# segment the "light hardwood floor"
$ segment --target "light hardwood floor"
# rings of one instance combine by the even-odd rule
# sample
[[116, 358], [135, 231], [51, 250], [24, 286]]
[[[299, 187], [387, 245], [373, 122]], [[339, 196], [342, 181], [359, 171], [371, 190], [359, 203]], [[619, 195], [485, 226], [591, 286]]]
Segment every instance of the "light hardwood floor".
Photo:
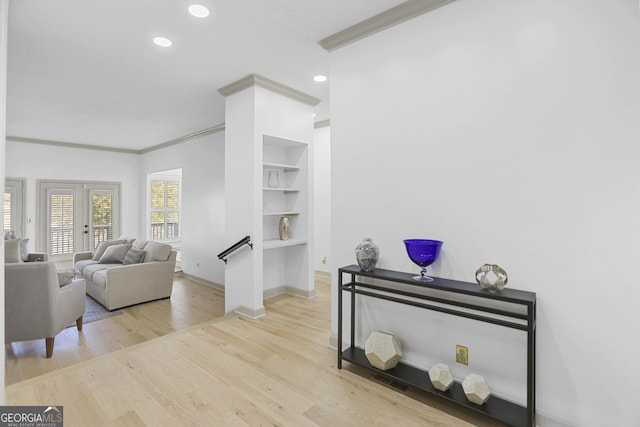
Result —
[[5, 346], [6, 371], [4, 384], [8, 385], [71, 365], [177, 331], [224, 315], [224, 296], [222, 292], [210, 287], [185, 278], [175, 278], [171, 299], [165, 299], [122, 309], [123, 314], [93, 322], [84, 324], [82, 334], [74, 327], [67, 328], [56, 336], [53, 357], [49, 359], [45, 359], [45, 339], [13, 343]]
[[236, 315], [229, 315], [87, 360], [7, 387], [6, 398], [8, 405], [64, 405], [65, 426], [313, 426], [492, 426], [499, 425], [475, 414], [435, 400], [431, 397], [411, 389], [401, 392], [375, 381], [368, 371], [347, 365], [343, 370], [336, 369], [336, 353], [328, 347], [330, 331], [330, 284], [321, 277], [316, 283], [318, 297], [308, 300], [286, 296], [277, 297], [265, 302], [267, 316], [253, 321]]

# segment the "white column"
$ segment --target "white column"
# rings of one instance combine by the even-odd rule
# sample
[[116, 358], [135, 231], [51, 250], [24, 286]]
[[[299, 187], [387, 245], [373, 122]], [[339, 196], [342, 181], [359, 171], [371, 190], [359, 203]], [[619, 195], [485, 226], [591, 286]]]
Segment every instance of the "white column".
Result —
[[[225, 270], [225, 311], [238, 313], [253, 318], [264, 315], [263, 299], [265, 292], [269, 295], [287, 293], [307, 297], [315, 295], [310, 250], [312, 243], [312, 175], [311, 168], [313, 132], [313, 107], [318, 100], [288, 87], [256, 75], [251, 75], [218, 90], [226, 97], [225, 116], [225, 186], [226, 214], [225, 247], [230, 246], [247, 235], [251, 236], [254, 250], [244, 247], [229, 257]], [[274, 222], [278, 215], [264, 215], [266, 211], [292, 211], [292, 240], [285, 242], [274, 241]], [[299, 169], [293, 172], [281, 169], [281, 187], [287, 187], [287, 191], [278, 189], [264, 189], [266, 172], [271, 163], [294, 163]]]
[[257, 191], [258, 181], [262, 177], [256, 172], [260, 154], [256, 143], [255, 120], [255, 86], [227, 96], [225, 106], [225, 198], [226, 208], [225, 231], [225, 247], [230, 246], [247, 235], [251, 236], [254, 247], [252, 251], [247, 245], [231, 255], [225, 268], [225, 313], [237, 311], [250, 317], [258, 317], [264, 314], [262, 295], [262, 256], [256, 256], [261, 250], [261, 229], [257, 223], [257, 212], [261, 210], [261, 202]]

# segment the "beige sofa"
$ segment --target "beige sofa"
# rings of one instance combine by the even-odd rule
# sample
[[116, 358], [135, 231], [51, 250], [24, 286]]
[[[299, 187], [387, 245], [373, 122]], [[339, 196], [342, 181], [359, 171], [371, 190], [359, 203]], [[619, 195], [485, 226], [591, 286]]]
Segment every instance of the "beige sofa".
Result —
[[[75, 253], [73, 259], [74, 268], [86, 279], [86, 293], [110, 310], [159, 299], [171, 297], [176, 258], [176, 251], [172, 249], [170, 245], [152, 241], [122, 238], [100, 243], [94, 252], [83, 252]], [[130, 263], [129, 255], [133, 252], [143, 257], [138, 262]], [[116, 255], [116, 259], [107, 259], [109, 254], [117, 252], [121, 254], [126, 253], [126, 257]]]

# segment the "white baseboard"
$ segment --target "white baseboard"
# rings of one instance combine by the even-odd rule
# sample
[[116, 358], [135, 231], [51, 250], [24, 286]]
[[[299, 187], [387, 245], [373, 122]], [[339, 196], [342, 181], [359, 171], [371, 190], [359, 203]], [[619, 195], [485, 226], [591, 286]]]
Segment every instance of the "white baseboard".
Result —
[[315, 270], [314, 273], [316, 275], [331, 278], [332, 276], [333, 275], [329, 272], [319, 270]]
[[[307, 299], [311, 299], [316, 297], [316, 293], [315, 289], [307, 291], [290, 286], [283, 285], [267, 290], [263, 291], [263, 299], [269, 299], [284, 294]], [[182, 277], [189, 279], [213, 288], [224, 293], [225, 289], [224, 285], [219, 284], [185, 272], [181, 272], [179, 276], [176, 273], [176, 277]]]
[[332, 333], [330, 334], [329, 343], [329, 348], [330, 348], [337, 351], [337, 334]]
[[316, 293], [315, 289], [307, 291], [303, 290], [290, 286], [283, 285], [263, 291], [263, 299], [265, 300], [279, 296], [284, 294], [307, 299], [311, 299], [316, 297]]
[[200, 277], [189, 274], [190, 273], [181, 272], [179, 277], [183, 277], [194, 281], [207, 286], [211, 287], [224, 293], [225, 287], [224, 289], [224, 285], [204, 279]]
[[261, 307], [255, 310], [240, 306], [235, 310], [234, 311], [235, 313], [253, 320], [257, 319], [266, 315], [266, 313], [264, 307]]
[[546, 414], [542, 414], [538, 411], [536, 411], [536, 427], [571, 427], [575, 425], [569, 421], [560, 419]]

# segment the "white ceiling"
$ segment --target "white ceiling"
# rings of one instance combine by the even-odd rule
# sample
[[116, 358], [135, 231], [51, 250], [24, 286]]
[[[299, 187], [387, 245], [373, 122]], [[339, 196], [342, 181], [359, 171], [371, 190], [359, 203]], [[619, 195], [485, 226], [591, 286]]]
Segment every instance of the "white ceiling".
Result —
[[[319, 40], [401, 3], [397, 0], [40, 0], [10, 0], [7, 96], [7, 134], [11, 136], [140, 150], [220, 124], [224, 122], [224, 99], [216, 90], [253, 72], [322, 99], [316, 110], [316, 120], [329, 119], [328, 84], [315, 83], [311, 78], [317, 74], [329, 74], [329, 54], [317, 44]], [[198, 19], [188, 14], [187, 7], [195, 2], [206, 5], [212, 12], [208, 18]], [[151, 42], [158, 34], [173, 40], [172, 48], [159, 48]]]

